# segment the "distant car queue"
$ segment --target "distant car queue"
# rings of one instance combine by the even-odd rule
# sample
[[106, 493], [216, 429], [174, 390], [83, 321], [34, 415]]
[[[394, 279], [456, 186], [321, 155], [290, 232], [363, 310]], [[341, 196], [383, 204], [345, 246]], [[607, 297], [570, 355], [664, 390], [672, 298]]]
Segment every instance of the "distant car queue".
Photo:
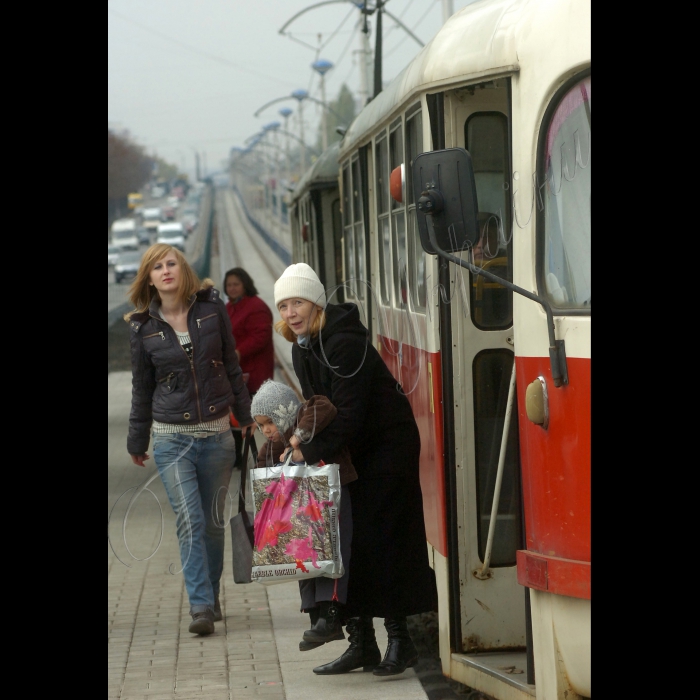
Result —
[[[167, 243], [184, 252], [186, 239], [195, 229], [198, 224], [199, 203], [202, 189], [196, 188], [185, 198], [184, 192], [175, 188], [163, 206], [140, 206], [143, 200], [142, 195], [130, 194], [128, 200], [132, 215], [128, 217], [115, 220], [111, 226], [108, 247], [108, 269], [114, 269], [115, 282], [119, 283], [135, 275], [141, 258], [140, 246], [149, 246], [153, 243]], [[152, 188], [150, 193], [152, 200], [165, 196], [165, 189], [159, 186]], [[180, 221], [176, 221], [176, 213], [180, 207], [182, 203]]]

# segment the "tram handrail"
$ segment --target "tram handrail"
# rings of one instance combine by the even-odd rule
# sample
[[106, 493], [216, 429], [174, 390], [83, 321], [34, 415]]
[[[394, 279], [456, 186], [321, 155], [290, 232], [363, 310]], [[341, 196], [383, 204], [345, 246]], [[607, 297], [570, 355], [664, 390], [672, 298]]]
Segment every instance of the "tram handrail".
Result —
[[516, 371], [515, 362], [513, 362], [505, 415], [505, 419], [502, 436], [493, 498], [488, 532], [483, 564], [480, 572], [476, 572], [476, 576], [481, 579], [488, 578], [488, 574], [495, 530], [495, 526], [500, 498], [500, 493], [505, 462], [506, 452], [513, 406], [514, 400]]

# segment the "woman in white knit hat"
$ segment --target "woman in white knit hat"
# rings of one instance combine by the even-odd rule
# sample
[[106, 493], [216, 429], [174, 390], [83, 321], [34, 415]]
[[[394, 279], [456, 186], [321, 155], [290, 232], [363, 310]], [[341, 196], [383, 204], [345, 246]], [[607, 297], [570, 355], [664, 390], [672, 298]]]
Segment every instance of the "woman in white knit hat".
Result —
[[[312, 669], [318, 675], [342, 674], [360, 668], [379, 676], [398, 675], [417, 662], [417, 653], [407, 629], [406, 616], [438, 609], [434, 574], [428, 563], [422, 497], [419, 476], [420, 437], [409, 401], [373, 345], [355, 304], [328, 304], [324, 287], [313, 269], [303, 262], [289, 266], [274, 285], [275, 304], [281, 317], [274, 328], [292, 343], [293, 365], [305, 398], [315, 395], [325, 395], [337, 408], [337, 417], [320, 433], [294, 450], [293, 459], [312, 463], [332, 459], [344, 448], [348, 448], [359, 479], [347, 485], [352, 507], [352, 551], [348, 565], [349, 577], [346, 604], [342, 612], [351, 645], [338, 659]], [[383, 660], [376, 641], [372, 618], [383, 618], [389, 641]], [[336, 632], [333, 621], [325, 620], [315, 626], [326, 629], [329, 637]]]

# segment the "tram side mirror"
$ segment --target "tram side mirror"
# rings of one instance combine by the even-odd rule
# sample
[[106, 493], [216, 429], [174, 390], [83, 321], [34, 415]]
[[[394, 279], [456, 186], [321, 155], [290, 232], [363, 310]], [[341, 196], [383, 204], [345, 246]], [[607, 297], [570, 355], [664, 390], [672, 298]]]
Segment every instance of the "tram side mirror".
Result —
[[425, 252], [431, 254], [437, 253], [430, 241], [429, 228], [433, 228], [438, 246], [448, 252], [457, 252], [475, 244], [479, 240], [478, 211], [477, 197], [471, 157], [464, 148], [450, 148], [420, 154], [414, 159], [412, 184], [421, 245]]

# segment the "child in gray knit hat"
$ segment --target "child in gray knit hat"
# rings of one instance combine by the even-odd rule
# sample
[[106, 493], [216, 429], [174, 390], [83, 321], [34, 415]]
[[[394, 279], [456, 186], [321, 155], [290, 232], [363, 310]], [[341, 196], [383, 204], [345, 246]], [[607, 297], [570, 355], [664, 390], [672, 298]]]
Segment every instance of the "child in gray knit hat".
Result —
[[[303, 445], [331, 423], [337, 414], [337, 409], [325, 396], [315, 395], [305, 402], [301, 402], [292, 388], [279, 382], [267, 380], [261, 386], [252, 399], [251, 414], [267, 441], [258, 454], [258, 467], [271, 466], [280, 462], [282, 455], [288, 447], [303, 450]], [[339, 455], [328, 455], [325, 460], [328, 463], [338, 463], [341, 484], [346, 484], [356, 479], [357, 475], [351, 461], [349, 451], [346, 446]]]
[[[275, 465], [281, 461], [283, 453], [290, 447], [303, 453], [304, 445], [333, 421], [338, 413], [336, 408], [324, 395], [315, 395], [305, 402], [300, 401], [293, 389], [282, 383], [269, 380], [263, 383], [253, 398], [251, 405], [251, 414], [268, 441], [258, 453], [258, 468]], [[316, 648], [329, 641], [345, 638], [340, 626], [327, 628], [326, 621], [335, 617], [340, 618], [342, 606], [338, 599], [345, 603], [349, 572], [349, 562], [344, 561], [345, 573], [341, 579], [328, 579], [321, 577], [300, 581], [301, 610], [310, 614], [312, 629], [305, 632], [299, 646], [300, 652]], [[342, 550], [347, 552], [351, 541], [352, 525], [350, 510], [343, 511], [342, 502], [350, 504], [347, 484], [358, 478], [347, 445], [338, 455], [324, 455], [325, 463], [338, 463], [341, 488], [340, 537]]]

